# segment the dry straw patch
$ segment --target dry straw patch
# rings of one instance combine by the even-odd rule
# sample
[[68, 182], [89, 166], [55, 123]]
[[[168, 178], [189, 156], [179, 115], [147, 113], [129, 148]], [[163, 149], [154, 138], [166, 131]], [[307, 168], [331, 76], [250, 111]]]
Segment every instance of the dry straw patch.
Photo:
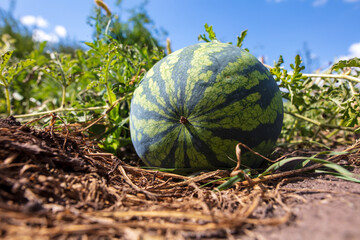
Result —
[[[230, 175], [227, 171], [206, 172], [194, 177], [189, 177], [134, 167], [127, 164], [110, 154], [101, 152], [93, 143], [81, 137], [71, 136], [50, 130], [41, 131], [20, 125], [11, 118], [0, 121], [0, 236], [9, 239], [43, 239], [56, 238], [60, 239], [85, 237], [85, 239], [129, 239], [180, 238], [196, 237], [231, 238], [235, 235], [252, 235], [251, 231], [255, 225], [278, 225], [288, 222], [292, 216], [290, 202], [305, 200], [291, 191], [283, 191], [281, 186], [285, 175], [260, 179], [253, 182], [244, 181], [227, 190], [219, 191], [215, 188], [222, 182], [217, 182], [204, 186], [205, 183]], [[335, 159], [358, 159], [359, 150], [351, 155], [338, 157]], [[359, 141], [352, 148], [359, 149]], [[286, 176], [292, 178], [294, 172]]]

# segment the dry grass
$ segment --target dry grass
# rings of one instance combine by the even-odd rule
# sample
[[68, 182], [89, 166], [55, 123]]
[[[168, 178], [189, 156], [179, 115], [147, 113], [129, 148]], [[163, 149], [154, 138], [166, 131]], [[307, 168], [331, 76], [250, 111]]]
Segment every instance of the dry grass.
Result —
[[[103, 153], [91, 142], [81, 137], [68, 136], [50, 131], [41, 131], [26, 127], [21, 127], [9, 119], [0, 121], [0, 237], [10, 239], [172, 239], [208, 237], [215, 238], [231, 238], [235, 235], [252, 235], [251, 231], [255, 225], [278, 225], [288, 222], [292, 216], [291, 207], [286, 204], [291, 199], [298, 201], [302, 199], [291, 189], [284, 191], [281, 186], [285, 177], [291, 177], [298, 173], [279, 175], [249, 182], [244, 181], [227, 190], [219, 191], [215, 188], [222, 182], [215, 182], [202, 188], [203, 184], [230, 175], [227, 171], [216, 171], [203, 173], [195, 177], [188, 177], [175, 174], [143, 169], [128, 165], [111, 154]], [[358, 159], [359, 150], [351, 155], [336, 156], [337, 160], [345, 160]], [[360, 149], [360, 141], [351, 148]]]

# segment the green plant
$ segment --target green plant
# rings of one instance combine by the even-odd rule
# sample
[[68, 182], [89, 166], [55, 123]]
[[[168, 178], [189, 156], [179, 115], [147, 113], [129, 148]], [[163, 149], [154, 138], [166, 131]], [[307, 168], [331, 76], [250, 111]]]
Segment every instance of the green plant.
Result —
[[[359, 71], [350, 67], [358, 67], [360, 60], [356, 58], [348, 61], [341, 61], [333, 65], [333, 67], [323, 74], [304, 74], [301, 57], [297, 54], [294, 64], [290, 64], [291, 72], [282, 67], [283, 61], [281, 55], [279, 60], [270, 70], [283, 90], [282, 95], [286, 101], [285, 108], [286, 117], [282, 135], [286, 142], [307, 141], [311, 141], [335, 143], [337, 140], [331, 137], [340, 132], [344, 133], [343, 137], [350, 135], [357, 131], [356, 127], [359, 123], [360, 102], [359, 99], [359, 88], [353, 85], [360, 82], [359, 75]], [[342, 74], [338, 73], [345, 72]]]
[[[13, 99], [14, 110], [16, 117], [23, 120], [51, 113], [59, 113], [66, 123], [82, 123], [94, 120], [101, 117], [101, 121], [97, 121], [86, 129], [89, 136], [97, 139], [102, 147], [108, 151], [116, 153], [121, 146], [127, 146], [130, 142], [130, 136], [128, 126], [128, 120], [130, 100], [133, 92], [144, 73], [148, 70], [160, 59], [164, 56], [164, 52], [153, 33], [147, 28], [152, 24], [144, 9], [134, 9], [131, 18], [126, 22], [122, 22], [115, 16], [105, 16], [98, 11], [96, 21], [98, 36], [94, 41], [86, 43], [89, 50], [78, 49], [71, 51], [65, 50], [61, 46], [55, 51], [45, 43], [34, 43], [32, 51], [24, 53], [19, 57], [36, 60], [36, 64], [33, 68], [16, 75], [12, 81], [11, 87], [18, 97]], [[14, 19], [14, 23], [8, 24], [9, 28], [13, 26], [21, 26]], [[43, 122], [49, 123], [50, 119], [44, 117]], [[121, 26], [116, 30], [116, 26]]]
[[[117, 40], [109, 38], [109, 43], [102, 41], [95, 41], [87, 44], [91, 49], [87, 52], [89, 57], [87, 62], [91, 62], [94, 66], [91, 71], [95, 77], [89, 84], [87, 89], [94, 89], [101, 92], [109, 108], [115, 104], [119, 104], [119, 106], [113, 108], [107, 115], [107, 123], [105, 128], [101, 128], [97, 125], [97, 129], [102, 131], [97, 131], [98, 140], [102, 140], [101, 146], [108, 151], [116, 153], [120, 147], [130, 143], [130, 136], [128, 128], [129, 105], [132, 94], [143, 74], [151, 68], [153, 64], [163, 57], [163, 51], [153, 46], [151, 53], [147, 47], [141, 47], [137, 45], [130, 46], [119, 43]], [[118, 102], [119, 98], [123, 101]], [[94, 127], [92, 130], [96, 131]]]
[[18, 58], [23, 59], [34, 49], [35, 44], [32, 38], [32, 35], [29, 29], [28, 29], [16, 20], [13, 15], [12, 12], [6, 11], [0, 8], [0, 34], [1, 38], [8, 35], [8, 39], [12, 41], [11, 45], [12, 45], [13, 49], [7, 49], [10, 50], [14, 50], [13, 56]]
[[13, 53], [13, 51], [8, 51], [1, 56], [0, 73], [0, 85], [4, 86], [5, 92], [6, 103], [7, 109], [7, 115], [11, 115], [11, 110], [10, 93], [9, 88], [12, 81], [16, 75], [20, 73], [23, 69], [34, 63], [34, 60], [29, 59], [21, 61], [17, 63], [10, 66], [7, 66], [10, 59]]
[[[53, 48], [45, 43], [37, 43], [32, 40], [31, 32], [19, 23], [7, 12], [1, 11], [0, 32], [2, 40], [1, 50], [16, 49], [10, 54], [4, 54], [1, 60], [1, 83], [5, 91], [0, 93], [0, 111], [10, 114], [13, 106], [13, 112], [22, 121], [49, 113], [60, 113], [66, 123], [87, 123], [84, 128], [89, 136], [97, 139], [105, 150], [115, 153], [123, 146], [130, 144], [129, 123], [130, 100], [134, 91], [143, 77], [155, 63], [165, 56], [159, 39], [165, 33], [154, 26], [143, 7], [139, 7], [131, 10], [131, 18], [124, 20], [109, 11], [106, 15], [97, 9], [89, 21], [94, 27], [94, 40], [87, 46], [89, 50], [61, 47], [55, 48], [54, 54], [48, 52]], [[356, 132], [360, 131], [359, 124], [359, 102], [360, 62], [358, 58], [338, 62], [329, 69], [321, 73], [305, 73], [301, 56], [296, 56], [293, 64], [286, 66], [281, 58], [272, 66], [267, 66], [281, 88], [285, 107], [284, 123], [279, 144], [285, 145], [307, 143], [329, 148], [337, 144], [348, 144], [353, 141]], [[206, 34], [199, 35], [199, 40], [209, 42], [218, 40], [212, 26], [205, 25]], [[237, 38], [236, 45], [241, 48], [248, 31], [244, 30]], [[22, 99], [10, 99], [13, 94], [20, 95]], [[37, 64], [31, 68], [25, 68], [35, 60]], [[120, 9], [122, 0], [116, 1]], [[54, 82], [59, 83], [58, 87], [54, 87]], [[10, 36], [6, 40], [3, 36]], [[45, 123], [50, 119], [44, 119]]]
[[[94, 9], [94, 14], [90, 16], [88, 21], [94, 28], [94, 36], [97, 40], [110, 38], [125, 45], [131, 46], [136, 45], [141, 48], [146, 47], [150, 49], [154, 48], [164, 49], [159, 42], [159, 39], [164, 37], [167, 33], [162, 29], [156, 27], [151, 19], [146, 12], [145, 7], [148, 1], [144, 1], [136, 7], [126, 11], [129, 16], [127, 19], [122, 19], [122, 15], [125, 15], [125, 11], [122, 6], [122, 0], [116, 1], [117, 10], [115, 15], [109, 8], [102, 0], [96, 0], [98, 7]], [[105, 10], [105, 15], [101, 10]]]
[[16, 40], [11, 38], [12, 37], [8, 34], [6, 33], [1, 36], [0, 47], [0, 55], [6, 54], [5, 53], [13, 48], [13, 44], [17, 41]]
[[60, 108], [66, 108], [66, 92], [69, 85], [73, 83], [77, 79], [78, 79], [81, 73], [81, 68], [79, 67], [77, 59], [71, 58], [70, 54], [66, 54], [53, 52], [51, 55], [51, 59], [48, 63], [43, 71], [44, 74], [52, 80], [58, 82], [61, 86], [62, 91]]

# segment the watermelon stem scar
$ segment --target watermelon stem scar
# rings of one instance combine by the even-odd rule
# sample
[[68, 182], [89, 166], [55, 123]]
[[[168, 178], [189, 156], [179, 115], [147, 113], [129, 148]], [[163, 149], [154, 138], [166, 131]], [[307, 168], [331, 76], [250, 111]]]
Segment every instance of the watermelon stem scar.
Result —
[[185, 124], [184, 125], [189, 123], [189, 122], [186, 117], [182, 116], [181, 116], [179, 121], [180, 121], [181, 124]]

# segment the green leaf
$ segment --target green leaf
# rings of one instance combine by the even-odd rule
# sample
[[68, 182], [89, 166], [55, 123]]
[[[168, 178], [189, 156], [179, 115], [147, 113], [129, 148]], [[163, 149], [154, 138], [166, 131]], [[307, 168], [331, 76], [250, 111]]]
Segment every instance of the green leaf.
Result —
[[20, 72], [25, 68], [29, 66], [35, 62], [35, 60], [31, 59], [26, 59], [28, 60], [21, 61], [14, 65], [9, 68], [9, 76], [11, 71], [12, 75], [13, 76], [14, 76], [18, 74]]
[[198, 40], [200, 41], [202, 40], [206, 42], [217, 41], [216, 35], [215, 34], [212, 28], [212, 26], [209, 26], [206, 22], [205, 24], [205, 29], [207, 33], [209, 36], [209, 38], [206, 37], [206, 34], [201, 34], [198, 36]]
[[34, 60], [30, 59], [27, 60], [21, 61], [16, 64], [9, 67], [7, 72], [7, 76], [4, 77], [7, 79], [7, 83], [10, 84], [11, 82], [17, 74], [21, 72], [23, 69], [27, 67], [33, 63], [34, 63]]
[[[236, 183], [240, 181], [244, 180], [244, 175], [243, 173], [239, 173], [238, 175], [231, 177], [224, 183], [218, 186], [217, 189], [221, 191], [221, 190], [225, 190], [231, 187]], [[244, 169], [244, 173], [250, 175], [248, 174], [252, 174], [251, 173], [250, 169]]]
[[99, 82], [97, 81], [93, 81], [88, 84], [86, 89], [88, 90], [92, 88], [98, 87], [99, 86]]
[[335, 176], [336, 177], [344, 180], [353, 182], [358, 183], [360, 183], [360, 179], [353, 177], [354, 176], [344, 175], [339, 173], [327, 171], [321, 170], [315, 170], [316, 173], [321, 173]]
[[357, 114], [356, 114], [349, 119], [346, 123], [345, 126], [348, 127], [353, 127], [357, 125], [358, 124], [358, 120], [360, 113], [359, 113]]
[[95, 48], [95, 44], [91, 42], [84, 42], [84, 44], [91, 48]]
[[111, 87], [109, 87], [107, 93], [109, 96], [108, 95], [109, 103], [111, 104], [115, 102], [116, 100], [116, 95]]
[[287, 158], [289, 159], [284, 159], [275, 163], [274, 163], [270, 166], [262, 173], [258, 176], [264, 176], [278, 169], [282, 166], [285, 165], [285, 164], [296, 160], [302, 159], [304, 158]]
[[0, 72], [1, 74], [3, 70], [11, 57], [13, 53], [13, 51], [9, 51], [5, 53], [1, 56], [1, 61], [2, 59], [1, 63], [0, 68]]
[[227, 180], [229, 179], [229, 177], [225, 177], [223, 178], [217, 179], [207, 182], [204, 184], [198, 187], [201, 188], [206, 187], [206, 186], [216, 182]]
[[229, 180], [222, 184], [217, 187], [217, 189], [221, 191], [224, 190], [228, 189], [229, 188], [235, 184], [235, 183], [240, 181], [244, 178], [242, 178], [237, 175], [235, 176], [230, 178]]
[[198, 37], [198, 40], [201, 41], [202, 40], [206, 42], [210, 42], [209, 38], [208, 40], [205, 34], [202, 34], [201, 36], [201, 33]]
[[[325, 144], [312, 140], [309, 140], [309, 143], [317, 145], [323, 148], [325, 148], [329, 150], [332, 149], [330, 147]], [[330, 152], [332, 153], [327, 153], [329, 154], [336, 153], [334, 152]], [[324, 153], [319, 153], [322, 154], [326, 154]]]
[[[273, 164], [269, 167], [262, 173], [258, 176], [263, 176], [268, 174], [275, 170], [279, 169], [280, 167], [289, 162], [293, 161], [304, 160], [305, 162], [310, 161], [323, 164], [324, 166], [332, 169], [342, 174], [347, 175], [349, 175], [353, 174], [341, 166], [335, 163], [329, 161], [314, 157], [293, 157], [291, 158], [287, 158]], [[331, 152], [330, 155], [340, 155], [346, 153], [344, 152]]]
[[334, 64], [331, 68], [332, 71], [335, 70], [341, 69], [347, 67], [360, 67], [360, 58], [354, 57], [356, 58], [354, 58], [347, 60], [341, 60]]
[[241, 48], [243, 41], [247, 34], [247, 30], [248, 32], [247, 28], [246, 30], [242, 31], [240, 37], [238, 35], [237, 40], [237, 45], [240, 49]]
[[210, 26], [207, 24], [205, 24], [205, 29], [209, 36], [209, 38], [211, 41], [216, 40], [217, 40], [216, 35], [213, 30], [213, 26], [211, 24]]
[[[347, 152], [340, 152], [332, 151], [334, 152], [328, 151], [321, 151], [323, 152], [318, 152], [312, 156], [311, 157], [311, 158], [315, 158], [320, 155], [338, 155], [347, 154]], [[300, 162], [297, 166], [296, 164], [295, 169], [299, 169], [305, 167], [311, 160], [312, 159], [307, 159], [307, 160]], [[319, 145], [321, 146], [326, 148], [328, 148], [328, 147], [324, 145], [325, 146], [322, 146], [324, 144]]]
[[47, 44], [47, 41], [44, 41], [40, 43], [39, 50], [38, 51], [42, 53], [44, 50]]
[[284, 56], [280, 55], [278, 61], [274, 63], [274, 68], [278, 68], [279, 67], [284, 63], [283, 57]]
[[123, 119], [122, 120], [120, 123], [116, 124], [116, 126], [108, 130], [98, 138], [97, 137], [97, 141], [99, 141], [106, 137], [107, 137], [112, 134], [117, 130], [120, 128], [122, 128], [125, 124], [129, 123], [129, 119], [131, 118], [127, 117]]
[[358, 128], [353, 132], [357, 133], [360, 133], [360, 127]]

